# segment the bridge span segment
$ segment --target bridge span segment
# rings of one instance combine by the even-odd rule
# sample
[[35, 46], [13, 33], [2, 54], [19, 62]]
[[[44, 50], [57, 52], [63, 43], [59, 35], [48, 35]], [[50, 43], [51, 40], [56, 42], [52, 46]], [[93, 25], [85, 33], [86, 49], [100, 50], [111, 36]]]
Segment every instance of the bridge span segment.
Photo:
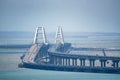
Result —
[[[83, 54], [74, 54], [74, 51], [78, 51], [82, 50], [81, 48], [77, 48], [71, 47], [71, 43], [66, 43], [64, 40], [62, 29], [63, 28], [58, 28], [56, 33], [55, 44], [49, 44], [46, 37], [45, 30], [43, 27], [40, 27], [36, 29], [33, 45], [31, 47], [28, 51], [28, 53], [23, 57], [22, 62], [23, 60], [23, 65], [32, 68], [37, 68], [57, 70], [78, 71], [82, 70], [85, 71], [96, 71], [97, 73], [97, 70], [103, 72], [113, 72], [120, 73], [120, 57], [118, 56], [107, 56], [104, 49], [96, 49], [103, 52], [102, 55], [97, 55], [99, 54], [94, 55], [90, 55], [89, 52], [87, 55]], [[41, 43], [40, 39], [44, 40]], [[41, 30], [41, 32], [38, 31]], [[91, 49], [90, 47], [89, 51]]]

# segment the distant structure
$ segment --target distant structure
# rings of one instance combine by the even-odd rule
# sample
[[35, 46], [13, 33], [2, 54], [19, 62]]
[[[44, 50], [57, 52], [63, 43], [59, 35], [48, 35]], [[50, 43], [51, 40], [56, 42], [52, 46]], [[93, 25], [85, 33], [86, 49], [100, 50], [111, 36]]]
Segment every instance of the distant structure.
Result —
[[[46, 36], [45, 30], [44, 27], [37, 27], [36, 30], [34, 39], [33, 44], [25, 55], [21, 57], [22, 61], [22, 64], [18, 65], [20, 66], [30, 68], [41, 69], [50, 70], [67, 71], [84, 72], [89, 72], [106, 73], [120, 73], [120, 57], [118, 56], [109, 56], [105, 53], [105, 49], [99, 48], [79, 48], [73, 47], [72, 48], [71, 43], [68, 43], [64, 42], [64, 38], [62, 28], [60, 27], [57, 28], [55, 40], [55, 44], [52, 44], [48, 43]], [[98, 50], [104, 53], [101, 54], [87, 54], [81, 53], [83, 54], [77, 54], [82, 50], [89, 50], [93, 51]], [[99, 64], [99, 65], [96, 64], [100, 63]], [[110, 61], [111, 63], [108, 62]]]
[[106, 55], [106, 54], [103, 48], [103, 53], [105, 57]]
[[37, 27], [36, 30], [34, 39], [33, 44], [38, 44], [39, 42], [39, 45], [42, 41], [42, 39], [44, 44], [48, 44], [48, 42], [46, 36], [45, 30], [44, 27]]
[[56, 33], [55, 41], [56, 45], [58, 43], [64, 44], [64, 41], [63, 32], [61, 27], [58, 27]]

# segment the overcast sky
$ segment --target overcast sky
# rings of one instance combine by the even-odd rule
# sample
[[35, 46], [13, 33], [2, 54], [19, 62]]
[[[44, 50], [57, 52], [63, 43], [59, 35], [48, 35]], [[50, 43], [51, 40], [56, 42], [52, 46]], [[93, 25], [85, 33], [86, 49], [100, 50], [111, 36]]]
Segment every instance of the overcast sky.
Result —
[[120, 30], [120, 0], [0, 0], [0, 31], [34, 31], [36, 26], [36, 25], [41, 26], [45, 26], [46, 31], [48, 32], [52, 32], [56, 30], [57, 26], [62, 26], [63, 30], [67, 32], [119, 32]]

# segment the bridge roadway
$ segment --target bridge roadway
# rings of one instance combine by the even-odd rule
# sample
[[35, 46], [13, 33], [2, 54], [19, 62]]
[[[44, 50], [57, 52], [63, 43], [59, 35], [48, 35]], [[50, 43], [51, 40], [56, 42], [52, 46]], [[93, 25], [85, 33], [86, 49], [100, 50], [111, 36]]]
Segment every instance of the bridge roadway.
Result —
[[34, 60], [41, 47], [44, 45], [42, 44], [33, 44], [30, 49], [29, 48], [28, 54], [25, 55], [23, 59], [23, 63], [24, 62], [34, 63]]
[[[95, 61], [98, 60], [100, 61], [100, 66], [102, 67], [106, 67], [107, 61], [110, 60], [112, 61], [112, 63], [111, 67], [118, 68], [119, 68], [120, 57], [109, 56], [103, 55], [91, 55], [87, 54], [89, 55], [79, 54], [71, 54], [72, 51], [75, 51], [75, 48], [74, 50], [72, 49], [70, 50], [69, 48], [68, 51], [64, 52], [62, 52], [55, 50], [58, 48], [56, 47], [57, 48], [53, 47], [49, 49], [48, 52], [50, 59], [50, 63], [53, 64], [58, 65], [69, 66], [73, 65], [71, 66], [77, 66], [79, 62], [81, 63], [80, 64], [81, 66], [85, 66], [86, 61], [84, 60], [89, 60], [89, 64], [91, 64], [88, 66], [93, 67], [95, 67]], [[79, 61], [78, 63], [78, 59]], [[72, 65], [71, 63], [72, 61]], [[78, 49], [77, 50], [78, 52]]]
[[97, 56], [85, 55], [73, 54], [63, 53], [55, 51], [53, 52], [49, 52], [49, 55], [58, 57], [71, 58], [75, 58], [88, 59], [94, 59], [107, 60], [120, 60], [120, 57], [116, 57], [106, 56], [99, 56], [95, 55]]
[[[70, 54], [70, 52], [75, 51], [79, 51], [82, 49], [80, 48], [76, 48], [78, 49], [74, 48], [68, 49], [69, 50], [63, 53], [63, 52], [56, 51], [57, 47], [59, 47], [59, 45], [54, 46], [56, 45], [53, 46], [53, 47], [48, 50], [49, 54], [49, 55], [53, 56], [51, 55], [58, 57], [72, 58], [76, 58], [89, 59], [94, 59], [107, 60], [119, 60], [120, 62], [120, 57], [106, 56], [102, 56], [98, 55], [100, 56], [96, 55], [95, 56], [91, 55], [86, 55], [82, 54], [84, 55], [78, 54]], [[101, 48], [101, 50], [102, 50], [102, 49]]]
[[[100, 55], [92, 55], [76, 54], [71, 54], [72, 51], [76, 51], [75, 50], [75, 49], [73, 50], [72, 48], [68, 48], [68, 50], [64, 52], [63, 50], [63, 52], [57, 51], [58, 47], [59, 49], [61, 45], [57, 44], [59, 45], [52, 45], [51, 49], [50, 47], [48, 51], [49, 59], [49, 63], [55, 65], [70, 66], [78, 66], [78, 63], [80, 63], [81, 66], [85, 66], [86, 61], [85, 61], [86, 59], [89, 60], [90, 67], [95, 67], [95, 61], [98, 60], [100, 61], [101, 65], [101, 67], [106, 67], [107, 61], [107, 60], [111, 60], [113, 64], [113, 66], [111, 67], [118, 68], [119, 68], [120, 57], [107, 56], [103, 55], [102, 56]], [[35, 63], [34, 61], [36, 57], [36, 56], [39, 52], [41, 49], [43, 52], [42, 51], [42, 55], [44, 51], [44, 48], [40, 48], [44, 45], [42, 44], [36, 44], [32, 45], [28, 52], [28, 55], [27, 53], [23, 59], [23, 62], [30, 63]], [[77, 52], [78, 50], [78, 49], [76, 50]], [[71, 63], [72, 61], [72, 65]], [[79, 62], [78, 61], [79, 59]]]
[[120, 51], [120, 49], [110, 48], [96, 48], [84, 47], [71, 47], [71, 49], [77, 51], [81, 50], [82, 52], [82, 50], [93, 51], [103, 51], [101, 50], [110, 51]]

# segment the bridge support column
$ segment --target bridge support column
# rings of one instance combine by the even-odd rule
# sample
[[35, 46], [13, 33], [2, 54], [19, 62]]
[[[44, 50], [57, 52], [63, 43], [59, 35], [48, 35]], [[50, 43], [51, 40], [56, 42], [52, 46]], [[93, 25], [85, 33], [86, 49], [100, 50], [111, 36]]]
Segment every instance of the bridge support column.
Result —
[[88, 60], [90, 61], [90, 67], [94, 67], [95, 65], [95, 60], [93, 59]]
[[80, 66], [85, 66], [85, 59], [79, 59], [80, 61]]
[[54, 64], [57, 65], [57, 57], [54, 57]]
[[119, 61], [117, 60], [115, 61], [111, 61], [113, 62], [113, 66], [114, 68], [118, 68], [119, 66], [118, 65]]
[[80, 59], [80, 66], [82, 66], [82, 59]]
[[62, 60], [63, 66], [65, 65], [64, 61], [64, 57]]
[[53, 64], [54, 62], [54, 57], [52, 56], [50, 56], [50, 64]]
[[101, 67], [106, 67], [106, 60], [100, 60], [101, 64]]
[[75, 59], [75, 66], [77, 66], [77, 59]]
[[55, 58], [53, 55], [52, 59], [53, 57], [52, 61], [53, 59], [52, 63], [54, 64], [55, 62], [54, 58]]
[[66, 65], [67, 67], [67, 58], [65, 58]]
[[72, 57], [72, 66], [76, 65], [74, 63], [74, 59]]
[[68, 64], [70, 67], [70, 57], [68, 60]]
[[54, 64], [55, 62], [54, 58], [55, 58], [53, 55], [52, 59], [53, 59], [52, 63]]
[[83, 59], [83, 66], [85, 66], [85, 59]]
[[59, 59], [59, 65], [62, 65], [62, 60], [60, 56]]

